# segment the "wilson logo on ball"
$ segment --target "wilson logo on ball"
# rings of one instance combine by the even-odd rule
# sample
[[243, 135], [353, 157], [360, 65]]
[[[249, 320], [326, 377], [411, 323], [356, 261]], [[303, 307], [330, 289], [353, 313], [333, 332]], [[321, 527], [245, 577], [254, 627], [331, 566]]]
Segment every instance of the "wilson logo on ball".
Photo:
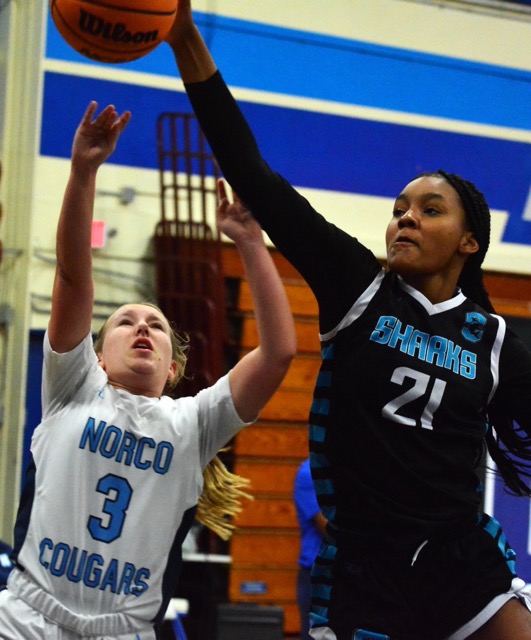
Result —
[[128, 62], [146, 55], [164, 41], [174, 22], [177, 11], [178, 0], [49, 0], [51, 14], [55, 25], [62, 38], [78, 53], [94, 61], [113, 64]]
[[115, 24], [107, 21], [82, 9], [80, 11], [79, 27], [80, 31], [94, 37], [99, 37], [117, 42], [129, 43], [130, 42], [137, 44], [155, 42], [158, 40], [159, 34], [158, 30], [148, 31], [138, 31], [131, 33], [128, 29], [126, 24], [119, 22]]

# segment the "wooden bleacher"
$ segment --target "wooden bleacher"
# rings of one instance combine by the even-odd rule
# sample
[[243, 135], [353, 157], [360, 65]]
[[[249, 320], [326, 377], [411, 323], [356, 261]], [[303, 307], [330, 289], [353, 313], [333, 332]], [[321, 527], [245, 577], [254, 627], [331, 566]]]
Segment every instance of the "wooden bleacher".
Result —
[[[232, 560], [229, 583], [229, 598], [231, 602], [249, 602], [281, 606], [284, 610], [284, 633], [295, 634], [300, 631], [296, 595], [297, 560], [299, 549], [299, 533], [293, 497], [294, 478], [298, 466], [308, 455], [307, 423], [314, 384], [320, 364], [318, 332], [317, 305], [309, 289], [297, 272], [278, 252], [273, 251], [272, 255], [282, 277], [296, 322], [298, 345], [298, 352], [280, 388], [262, 412], [259, 422], [244, 429], [237, 437], [234, 444], [234, 472], [250, 479], [254, 501], [245, 503], [243, 511], [235, 521], [237, 528], [231, 540], [230, 549]], [[240, 348], [243, 353], [257, 346], [257, 334], [250, 291], [244, 279], [239, 257], [231, 245], [224, 245], [222, 253], [222, 271], [227, 278], [241, 279], [236, 312], [241, 316]], [[254, 586], [253, 593], [244, 593], [249, 585]]]

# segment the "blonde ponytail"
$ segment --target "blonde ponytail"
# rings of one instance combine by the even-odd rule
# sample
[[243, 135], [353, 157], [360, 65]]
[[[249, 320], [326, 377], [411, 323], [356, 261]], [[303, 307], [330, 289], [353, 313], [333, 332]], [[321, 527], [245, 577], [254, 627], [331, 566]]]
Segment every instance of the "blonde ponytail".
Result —
[[204, 484], [203, 491], [199, 499], [196, 515], [196, 520], [210, 529], [225, 541], [230, 538], [235, 528], [230, 519], [242, 511], [241, 499], [254, 500], [253, 496], [245, 491], [250, 485], [250, 480], [234, 474], [229, 471], [218, 455], [212, 459], [203, 472]]

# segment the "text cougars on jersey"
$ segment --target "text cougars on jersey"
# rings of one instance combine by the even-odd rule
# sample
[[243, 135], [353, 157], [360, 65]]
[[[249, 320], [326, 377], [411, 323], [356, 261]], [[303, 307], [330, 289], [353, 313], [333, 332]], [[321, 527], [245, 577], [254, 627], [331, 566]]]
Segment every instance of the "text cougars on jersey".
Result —
[[73, 547], [63, 542], [55, 543], [49, 538], [44, 538], [40, 543], [40, 549], [39, 560], [42, 566], [55, 577], [66, 577], [70, 582], [77, 583], [81, 582], [87, 587], [104, 591], [107, 589], [116, 594], [132, 595], [138, 597], [149, 588], [148, 581], [150, 577], [150, 570], [144, 567], [140, 568], [129, 562], [120, 563], [117, 559], [112, 559], [106, 564], [103, 556]]
[[97, 453], [108, 459], [113, 459], [118, 463], [144, 470], [152, 470], [156, 473], [163, 475], [169, 470], [174, 451], [173, 445], [167, 441], [156, 442], [152, 437], [143, 437], [139, 438], [132, 433], [113, 425], [109, 425], [102, 419], [96, 427], [96, 421], [93, 417], [89, 417], [82, 434], [79, 445], [80, 449], [86, 449], [87, 445], [91, 453]]
[[399, 348], [401, 352], [429, 363], [449, 370], [468, 379], [475, 379], [476, 373], [477, 354], [464, 349], [445, 337], [430, 334], [418, 330], [409, 324], [404, 326], [400, 320], [393, 316], [381, 316], [378, 321], [370, 337], [371, 341], [394, 348]]

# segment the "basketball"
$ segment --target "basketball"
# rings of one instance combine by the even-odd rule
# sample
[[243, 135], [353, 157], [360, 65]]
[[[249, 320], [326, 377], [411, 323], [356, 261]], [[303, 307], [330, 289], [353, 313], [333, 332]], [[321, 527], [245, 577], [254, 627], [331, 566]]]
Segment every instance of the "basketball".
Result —
[[141, 57], [149, 53], [161, 43], [173, 25], [177, 8], [177, 0], [50, 0], [50, 9], [54, 23], [64, 40], [76, 51], [87, 58], [104, 63], [125, 63]]

